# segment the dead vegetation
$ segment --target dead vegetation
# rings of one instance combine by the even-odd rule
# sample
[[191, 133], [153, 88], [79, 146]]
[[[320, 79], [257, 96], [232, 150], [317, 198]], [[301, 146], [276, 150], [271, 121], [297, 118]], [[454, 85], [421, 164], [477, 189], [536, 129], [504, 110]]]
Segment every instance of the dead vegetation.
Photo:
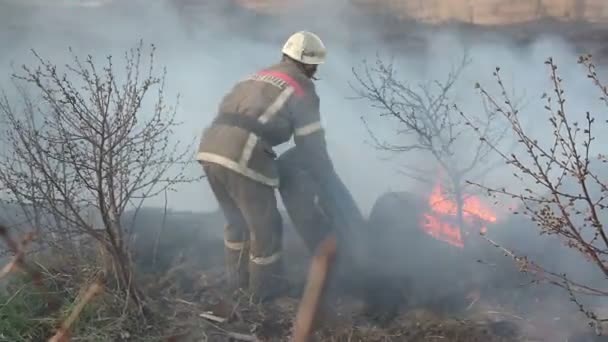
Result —
[[[140, 252], [155, 242], [155, 235], [165, 213], [159, 209], [154, 216], [147, 214], [140, 216], [136, 224], [140, 235], [133, 246], [135, 270], [149, 270], [135, 273], [148, 300], [147, 307], [154, 313], [147, 322], [142, 322], [136, 310], [126, 308], [125, 297], [108, 286], [85, 306], [70, 329], [73, 340], [90, 341], [108, 340], [128, 341], [288, 341], [293, 334], [293, 320], [297, 312], [300, 298], [295, 294], [266, 305], [254, 304], [246, 293], [226, 293], [222, 276], [221, 235], [208, 234], [214, 230], [221, 234], [221, 225], [213, 225], [214, 218], [195, 216], [189, 224], [182, 214], [168, 212], [166, 221], [167, 227], [174, 230], [173, 234], [165, 236], [160, 242], [156, 268], [146, 268], [152, 261], [149, 254]], [[465, 292], [432, 302], [420, 299], [415, 305], [402, 306], [397, 315], [388, 321], [380, 322], [368, 315], [361, 300], [346, 293], [331, 299], [331, 311], [322, 316], [320, 329], [313, 340], [322, 341], [490, 341], [556, 341], [565, 336], [558, 330], [560, 320], [543, 325], [534, 317], [529, 316], [501, 303], [508, 303], [527, 289], [521, 288], [512, 293], [507, 292], [493, 293], [497, 297], [465, 298]], [[42, 282], [60, 305], [50, 309], [30, 278], [13, 273], [3, 281], [10, 281], [6, 290], [9, 298], [0, 296], [0, 322], [25, 320], [38, 323], [24, 328], [27, 333], [18, 338], [6, 334], [0, 341], [43, 341], [52, 336], [83, 299], [99, 270], [98, 252], [94, 250], [77, 264], [68, 259], [50, 258], [43, 254], [26, 254], [24, 259], [40, 271]], [[288, 258], [294, 261], [294, 268], [307, 263], [304, 245], [289, 238]], [[454, 296], [462, 296], [458, 304], [442, 309], [447, 299], [454, 301]], [[199, 235], [201, 221], [207, 228], [208, 235]], [[403, 287], [404, 296], [412, 296], [410, 290]], [[140, 226], [150, 219], [156, 224]], [[427, 297], [437, 296], [430, 290]], [[437, 241], [439, 249], [443, 243]]]
[[[110, 55], [103, 66], [97, 65], [90, 55], [84, 61], [74, 54], [72, 64], [67, 64], [64, 71], [34, 52], [38, 65], [34, 67], [22, 66], [23, 73], [13, 75], [17, 100], [10, 100], [5, 92], [0, 100], [0, 114], [4, 123], [2, 135], [3, 150], [0, 159], [0, 182], [9, 201], [20, 205], [39, 234], [49, 234], [56, 249], [65, 251], [76, 250], [82, 241], [93, 241], [100, 245], [107, 259], [104, 271], [106, 280], [122, 291], [144, 312], [144, 301], [138, 285], [134, 282], [128, 248], [129, 232], [121, 220], [126, 209], [140, 207], [146, 199], [156, 196], [176, 184], [187, 181], [181, 172], [188, 163], [190, 150], [172, 141], [174, 129], [179, 125], [175, 116], [175, 110], [165, 103], [164, 71], [158, 77], [154, 65], [154, 46], [146, 63], [142, 61], [142, 42], [137, 47], [125, 53], [124, 71], [118, 72]], [[157, 91], [155, 99], [148, 103], [149, 92]]]
[[[195, 180], [184, 176], [183, 169], [191, 163], [191, 149], [175, 139], [173, 135], [178, 125], [175, 108], [165, 104], [165, 72], [155, 70], [153, 45], [146, 61], [141, 41], [138, 46], [124, 53], [124, 69], [117, 69], [111, 55], [102, 66], [89, 55], [84, 60], [72, 53], [72, 63], [60, 68], [33, 51], [36, 66], [23, 66], [21, 72], [13, 75], [14, 89], [3, 92], [0, 98], [0, 114], [2, 125], [0, 163], [0, 185], [3, 200], [18, 208], [26, 222], [23, 226], [26, 236], [17, 242], [9, 237], [7, 228], [3, 228], [3, 236], [9, 251], [13, 254], [12, 260], [2, 271], [3, 276], [15, 270], [22, 270], [42, 288], [43, 278], [24, 259], [25, 247], [37, 236], [38, 256], [49, 256], [76, 267], [64, 273], [87, 284], [84, 290], [68, 294], [73, 306], [52, 341], [67, 341], [69, 331], [88, 302], [104, 288], [113, 296], [123, 297], [119, 317], [124, 317], [135, 308], [145, 327], [153, 314], [135, 275], [130, 249], [133, 228], [122, 218], [128, 209], [137, 212], [146, 200], [170, 190], [174, 185]], [[46, 273], [52, 280], [57, 274]], [[52, 267], [43, 263], [39, 267]], [[56, 297], [51, 296], [45, 305]]]
[[[466, 114], [461, 113], [479, 134], [479, 138], [496, 152], [513, 172], [514, 179], [524, 187], [520, 192], [507, 187], [490, 187], [480, 182], [468, 181], [499, 201], [505, 198], [513, 198], [519, 201], [519, 208], [512, 213], [527, 217], [537, 226], [540, 234], [557, 236], [564, 242], [564, 248], [573, 249], [594, 266], [602, 279], [607, 275], [606, 256], [608, 252], [608, 240], [604, 225], [606, 202], [608, 187], [603, 165], [608, 161], [602, 149], [602, 123], [607, 121], [588, 110], [581, 116], [578, 111], [590, 109], [572, 108], [566, 103], [567, 91], [555, 62], [550, 57], [545, 63], [549, 70], [551, 91], [542, 94], [546, 116], [542, 117], [550, 133], [550, 138], [540, 137], [522, 123], [522, 113], [513, 106], [513, 102], [505, 90], [506, 86], [500, 75], [500, 68], [496, 68], [494, 75], [499, 87], [499, 96], [477, 83], [480, 95], [492, 105], [510, 125], [511, 131], [523, 153], [505, 152], [491, 142]], [[488, 240], [494, 245], [513, 258], [522, 271], [534, 274], [538, 282], [548, 282], [563, 288], [568, 296], [588, 319], [598, 334], [602, 334], [602, 323], [607, 320], [595, 312], [596, 308], [588, 308], [580, 297], [605, 297], [608, 293], [603, 285], [605, 281], [590, 279], [575, 279], [561, 270], [549, 270], [522, 255], [518, 255], [496, 242]], [[590, 55], [581, 56], [578, 62], [586, 72], [586, 76], [597, 89], [600, 104], [608, 105], [608, 89], [600, 78]]]

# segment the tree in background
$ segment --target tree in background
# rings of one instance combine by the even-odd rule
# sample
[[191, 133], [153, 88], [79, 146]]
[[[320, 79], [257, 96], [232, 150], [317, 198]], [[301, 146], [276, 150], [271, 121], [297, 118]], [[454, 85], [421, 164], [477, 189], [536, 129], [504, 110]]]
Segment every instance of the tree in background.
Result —
[[[551, 92], [543, 94], [546, 116], [538, 112], [533, 115], [546, 119], [546, 129], [541, 129], [540, 133], [550, 133], [550, 139], [537, 138], [530, 128], [522, 124], [522, 115], [513, 105], [500, 75], [500, 68], [496, 68], [494, 75], [499, 86], [500, 95], [495, 95], [480, 85], [476, 86], [482, 98], [486, 100], [498, 114], [508, 121], [510, 129], [523, 153], [514, 154], [503, 150], [488, 138], [487, 134], [465, 114], [461, 115], [475, 130], [484, 144], [498, 154], [507, 166], [512, 169], [514, 178], [525, 188], [522, 192], [508, 187], [491, 188], [479, 182], [469, 182], [492, 196], [518, 200], [519, 206], [515, 214], [526, 216], [536, 224], [542, 234], [554, 235], [560, 238], [568, 248], [576, 250], [592, 264], [599, 273], [600, 282], [572, 278], [560, 270], [550, 271], [523, 256], [519, 256], [491, 240], [487, 239], [513, 258], [523, 271], [535, 274], [539, 280], [548, 282], [566, 289], [570, 297], [601, 334], [601, 322], [607, 321], [581, 303], [579, 296], [608, 297], [608, 289], [600, 287], [608, 275], [608, 235], [604, 226], [608, 195], [608, 175], [605, 171], [605, 164], [608, 160], [596, 138], [601, 137], [598, 124], [607, 122], [604, 117], [598, 121], [593, 113], [587, 112], [579, 118], [567, 109], [564, 88], [554, 60], [550, 57], [545, 63], [550, 72]], [[597, 87], [601, 102], [608, 107], [608, 88], [599, 78], [590, 55], [579, 58], [579, 64], [585, 67], [587, 78]]]
[[73, 58], [63, 71], [34, 52], [38, 66], [23, 66], [21, 74], [12, 75], [18, 98], [9, 97], [5, 92], [0, 99], [1, 134], [0, 177], [6, 199], [18, 204], [30, 217], [28, 224], [36, 227], [46, 240], [56, 242], [67, 252], [91, 240], [96, 241], [109, 261], [103, 272], [106, 283], [124, 294], [127, 301], [132, 300], [143, 309], [143, 296], [135, 281], [129, 251], [129, 229], [121, 219], [126, 210], [139, 208], [145, 200], [171, 189], [176, 184], [191, 181], [183, 172], [192, 159], [190, 146], [176, 140], [175, 130], [181, 125], [176, 119], [176, 109], [165, 102], [165, 70], [154, 69], [154, 45], [146, 57], [141, 43], [124, 54], [124, 68], [117, 69], [111, 55], [103, 65], [97, 64], [90, 55], [83, 60], [70, 51]]
[[[394, 64], [385, 62], [378, 58], [372, 66], [365, 62], [363, 72], [353, 71], [356, 81], [354, 88], [359, 98], [367, 100], [375, 111], [374, 115], [380, 118], [390, 118], [395, 124], [398, 142], [387, 142], [382, 140], [366, 125], [375, 147], [381, 150], [399, 154], [416, 151], [431, 155], [436, 164], [433, 169], [423, 169], [419, 161], [404, 165], [402, 171], [406, 176], [432, 185], [439, 181], [448, 180], [441, 187], [456, 205], [457, 221], [461, 231], [461, 235], [465, 237], [464, 204], [468, 192], [466, 179], [476, 179], [485, 175], [496, 166], [491, 164], [488, 158], [491, 151], [487, 144], [479, 142], [474, 135], [470, 134], [470, 123], [463, 120], [454, 104], [457, 81], [471, 61], [465, 52], [460, 62], [449, 73], [444, 81], [427, 81], [415, 84], [399, 79]], [[487, 109], [473, 120], [493, 145], [498, 145], [505, 136], [506, 126], [498, 120], [498, 112]], [[442, 177], [429, 176], [439, 173]]]

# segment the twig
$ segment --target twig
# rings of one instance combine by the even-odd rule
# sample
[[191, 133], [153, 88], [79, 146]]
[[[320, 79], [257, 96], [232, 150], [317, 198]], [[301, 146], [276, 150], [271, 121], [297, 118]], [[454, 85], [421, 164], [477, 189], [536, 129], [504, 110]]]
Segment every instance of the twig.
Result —
[[20, 256], [16, 256], [12, 258], [10, 262], [3, 267], [0, 271], [0, 279], [17, 270], [19, 267], [18, 265]]
[[167, 189], [164, 189], [164, 201], [163, 216], [161, 226], [158, 231], [154, 242], [153, 252], [152, 263], [155, 267], [157, 260], [158, 249], [160, 242], [161, 236], [165, 228], [167, 215], [168, 203]]
[[[498, 248], [508, 256], [514, 259], [520, 267], [520, 271], [534, 274], [541, 277], [541, 280], [545, 280], [550, 283], [566, 289], [570, 288], [572, 291], [592, 296], [608, 296], [608, 291], [599, 289], [592, 288], [588, 286], [571, 281], [564, 276], [549, 271], [524, 257], [519, 256], [510, 250], [502, 246], [496, 242], [488, 238], [484, 235], [481, 236], [483, 238], [495, 247]], [[550, 275], [553, 279], [549, 278]]]
[[98, 294], [104, 289], [102, 285], [98, 280], [89, 287], [83, 296], [81, 300], [77, 303], [67, 319], [63, 321], [60, 327], [57, 332], [54, 336], [50, 338], [48, 342], [64, 342], [69, 341], [69, 331], [74, 322], [77, 320], [85, 306]]
[[178, 298], [176, 299], [175, 300], [175, 301], [181, 303], [193, 306], [197, 305], [195, 303], [191, 302]]
[[3, 307], [7, 306], [9, 304], [18, 296], [21, 291], [25, 288], [26, 284], [24, 284], [16, 291], [1, 305], [0, 304], [0, 308]]
[[204, 312], [206, 313], [200, 313], [199, 316], [208, 320], [210, 320], [219, 323], [223, 323], [228, 319], [221, 317], [217, 316], [209, 312]]

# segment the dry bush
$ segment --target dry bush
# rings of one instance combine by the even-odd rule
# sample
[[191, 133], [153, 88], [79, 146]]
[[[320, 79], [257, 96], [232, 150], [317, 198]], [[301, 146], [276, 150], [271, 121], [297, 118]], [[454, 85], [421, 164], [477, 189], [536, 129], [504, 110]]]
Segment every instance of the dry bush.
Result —
[[35, 52], [36, 66], [23, 66], [12, 78], [18, 97], [13, 97], [4, 92], [0, 98], [1, 137], [0, 174], [4, 200], [17, 204], [28, 218], [28, 226], [39, 233], [41, 243], [55, 247], [54, 252], [73, 256], [72, 262], [80, 266], [77, 252], [100, 246], [107, 263], [102, 270], [105, 284], [122, 295], [127, 303], [135, 303], [144, 313], [145, 305], [144, 295], [135, 280], [129, 248], [130, 228], [122, 219], [127, 210], [137, 210], [148, 199], [170, 190], [175, 184], [193, 181], [185, 176], [183, 171], [191, 162], [191, 146], [175, 140], [175, 130], [181, 125], [176, 119], [176, 109], [165, 102], [165, 70], [156, 70], [154, 63], [155, 49], [152, 45], [147, 59], [141, 43], [124, 53], [124, 67], [116, 68], [113, 57], [108, 55], [104, 64], [98, 64], [90, 54], [83, 60], [72, 52], [72, 62], [61, 69]]
[[[574, 249], [591, 263], [604, 279], [608, 274], [608, 234], [603, 226], [608, 192], [607, 175], [604, 170], [607, 157], [603, 154], [601, 145], [595, 142], [600, 135], [601, 124], [606, 122], [604, 118], [597, 120], [594, 114], [586, 111], [582, 120], [569, 110], [566, 104], [566, 92], [555, 62], [550, 57], [545, 63], [549, 70], [551, 86], [551, 91], [542, 95], [546, 116], [541, 116], [541, 112], [535, 112], [536, 118], [542, 117], [547, 129], [539, 130], [550, 135], [549, 139], [537, 138], [531, 127], [523, 126], [521, 112], [516, 109], [507, 93], [498, 66], [493, 74], [499, 86], [499, 95], [495, 95], [479, 84], [475, 85], [482, 98], [489, 102], [496, 111], [509, 123], [510, 129], [523, 152], [518, 154], [504, 151], [491, 142], [466, 114], [461, 113], [479, 135], [480, 140], [497, 153], [511, 170], [516, 181], [524, 189], [519, 191], [512, 187], [489, 187], [478, 182], [469, 182], [494, 197], [500, 196], [504, 199], [516, 199], [520, 206], [514, 213], [526, 216], [538, 226], [540, 233], [558, 236], [564, 243], [565, 248]], [[590, 282], [586, 279], [573, 279], [561, 270], [550, 271], [523, 256], [517, 255], [508, 249], [491, 240], [492, 244], [500, 248], [517, 262], [521, 270], [535, 274], [539, 281], [545, 281], [563, 287], [569, 295], [600, 333], [602, 321], [606, 321], [581, 303], [580, 296], [604, 297], [608, 295], [608, 289], [599, 287], [597, 282]], [[585, 68], [587, 78], [597, 87], [602, 103], [608, 106], [608, 89], [598, 76], [590, 55], [580, 57], [578, 62]]]

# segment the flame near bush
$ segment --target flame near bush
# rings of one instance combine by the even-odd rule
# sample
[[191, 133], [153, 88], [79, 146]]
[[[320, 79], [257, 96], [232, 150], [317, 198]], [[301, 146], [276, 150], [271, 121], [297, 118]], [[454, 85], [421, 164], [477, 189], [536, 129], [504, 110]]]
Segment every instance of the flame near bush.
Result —
[[[424, 221], [420, 223], [426, 233], [435, 238], [457, 247], [464, 248], [465, 242], [460, 229], [458, 225], [453, 223], [445, 219], [450, 217], [457, 218], [458, 207], [456, 203], [444, 195], [439, 181], [434, 188], [428, 200], [430, 209], [430, 212], [423, 214]], [[483, 204], [477, 196], [468, 196], [463, 199], [462, 212], [463, 210], [463, 219], [467, 230], [463, 234], [468, 234], [470, 229], [474, 227], [478, 229], [477, 233], [485, 233], [487, 230], [485, 223], [493, 223], [497, 221], [497, 217], [489, 206]]]

